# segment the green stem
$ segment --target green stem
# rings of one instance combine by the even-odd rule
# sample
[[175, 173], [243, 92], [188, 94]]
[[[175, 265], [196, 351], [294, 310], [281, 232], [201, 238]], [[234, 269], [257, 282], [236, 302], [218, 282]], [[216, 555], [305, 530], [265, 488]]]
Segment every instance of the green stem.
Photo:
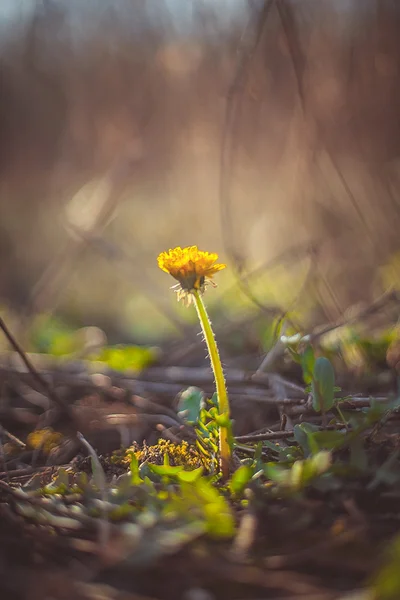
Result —
[[[199, 319], [207, 346], [214, 375], [220, 415], [225, 415], [229, 420], [230, 414], [230, 409], [224, 374], [215, 337], [212, 329], [210, 320], [208, 315], [200, 292], [196, 290], [192, 292]], [[230, 469], [230, 448], [228, 438], [229, 432], [227, 427], [220, 426], [219, 436], [220, 464], [222, 475], [224, 479], [228, 478]]]

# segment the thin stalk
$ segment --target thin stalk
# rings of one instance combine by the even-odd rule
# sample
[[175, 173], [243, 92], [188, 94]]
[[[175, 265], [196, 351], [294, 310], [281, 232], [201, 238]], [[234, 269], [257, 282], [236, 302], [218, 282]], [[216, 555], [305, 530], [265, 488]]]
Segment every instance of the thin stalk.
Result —
[[[211, 325], [201, 294], [197, 290], [192, 292], [199, 319], [207, 346], [214, 375], [218, 400], [219, 414], [226, 416], [229, 420], [230, 414], [230, 409], [224, 374], [216, 341]], [[220, 426], [219, 433], [220, 468], [224, 480], [229, 477], [231, 453], [228, 438], [229, 432], [227, 427]]]

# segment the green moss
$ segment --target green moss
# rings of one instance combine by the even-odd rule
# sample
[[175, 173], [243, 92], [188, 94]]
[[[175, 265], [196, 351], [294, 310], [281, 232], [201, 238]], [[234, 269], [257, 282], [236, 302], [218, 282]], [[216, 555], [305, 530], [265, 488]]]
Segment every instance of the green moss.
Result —
[[148, 446], [145, 444], [141, 447], [135, 444], [126, 450], [124, 454], [114, 453], [113, 458], [113, 462], [118, 462], [130, 466], [132, 451], [138, 461], [139, 465], [145, 462], [158, 465], [163, 465], [167, 454], [170, 466], [181, 466], [186, 467], [189, 471], [203, 466], [208, 467], [204, 463], [205, 459], [196, 448], [184, 440], [178, 444], [161, 438], [156, 445]]

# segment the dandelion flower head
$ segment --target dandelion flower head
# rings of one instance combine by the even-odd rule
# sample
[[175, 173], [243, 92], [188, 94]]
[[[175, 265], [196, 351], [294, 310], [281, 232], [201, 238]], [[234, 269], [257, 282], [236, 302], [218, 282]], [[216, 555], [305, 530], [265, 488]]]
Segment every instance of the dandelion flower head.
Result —
[[168, 273], [178, 281], [177, 290], [178, 296], [178, 300], [183, 299], [190, 303], [191, 299], [191, 294], [195, 291], [204, 292], [205, 286], [208, 281], [215, 285], [212, 281], [212, 278], [215, 273], [225, 268], [226, 264], [215, 264], [218, 258], [217, 254], [198, 250], [198, 246], [192, 246], [183, 248], [177, 247], [166, 252], [162, 252], [158, 257], [158, 264], [159, 268]]

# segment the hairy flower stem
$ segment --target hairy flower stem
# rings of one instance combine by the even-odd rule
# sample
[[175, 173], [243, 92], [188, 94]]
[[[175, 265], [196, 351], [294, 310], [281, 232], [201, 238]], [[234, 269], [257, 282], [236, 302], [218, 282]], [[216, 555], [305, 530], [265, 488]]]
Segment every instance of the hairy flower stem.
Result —
[[[193, 289], [192, 294], [200, 322], [207, 346], [214, 375], [220, 415], [228, 419], [230, 416], [230, 410], [228, 397], [224, 375], [217, 345], [208, 315], [201, 295], [199, 291]], [[221, 471], [223, 479], [229, 478], [231, 454], [228, 437], [229, 433], [228, 428], [224, 426], [220, 426], [219, 433], [219, 448], [220, 454], [219, 458]]]

